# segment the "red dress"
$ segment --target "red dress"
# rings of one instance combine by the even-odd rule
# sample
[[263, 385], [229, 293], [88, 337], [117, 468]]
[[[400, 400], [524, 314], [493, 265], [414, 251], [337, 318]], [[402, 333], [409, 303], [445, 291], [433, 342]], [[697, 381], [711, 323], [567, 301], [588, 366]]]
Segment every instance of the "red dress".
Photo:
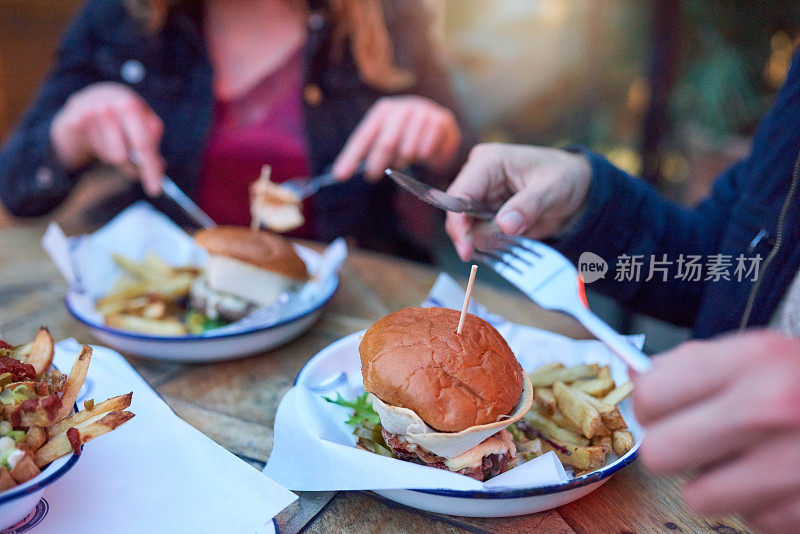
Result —
[[[271, 180], [278, 183], [296, 177], [309, 176], [310, 169], [303, 118], [302, 95], [303, 75], [302, 46], [282, 66], [267, 75], [257, 84], [233, 100], [215, 100], [214, 117], [205, 149], [197, 193], [198, 204], [217, 224], [249, 226], [250, 222], [249, 197], [249, 185], [257, 179], [264, 164], [272, 166]], [[313, 237], [313, 209], [307, 199], [302, 209], [307, 222], [289, 235], [297, 237]]]

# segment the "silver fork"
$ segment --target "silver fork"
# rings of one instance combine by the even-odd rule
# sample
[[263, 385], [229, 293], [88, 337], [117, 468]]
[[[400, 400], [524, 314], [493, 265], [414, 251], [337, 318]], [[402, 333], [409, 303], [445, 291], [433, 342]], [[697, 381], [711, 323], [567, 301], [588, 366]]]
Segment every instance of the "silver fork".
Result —
[[[315, 194], [322, 188], [336, 183], [337, 181], [332, 171], [330, 171], [311, 178], [294, 178], [278, 184], [281, 187], [287, 189], [294, 194], [301, 200], [303, 200]], [[352, 175], [362, 174], [365, 171], [366, 165], [365, 161], [362, 161]]]
[[563, 256], [552, 248], [534, 240], [510, 236], [497, 232], [488, 233], [479, 231], [474, 234], [475, 252], [472, 257], [486, 264], [519, 289], [541, 307], [571, 315], [638, 373], [643, 373], [650, 368], [651, 362], [646, 356], [581, 303], [578, 290], [578, 273], [574, 266]]

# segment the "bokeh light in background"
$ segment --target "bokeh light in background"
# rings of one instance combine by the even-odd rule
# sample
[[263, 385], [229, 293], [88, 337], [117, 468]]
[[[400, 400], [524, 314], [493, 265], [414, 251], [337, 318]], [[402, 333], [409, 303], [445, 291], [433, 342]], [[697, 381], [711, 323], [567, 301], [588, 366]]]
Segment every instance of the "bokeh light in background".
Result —
[[[445, 45], [455, 68], [465, 107], [474, 123], [485, 138], [521, 142], [555, 143], [568, 140], [586, 142], [594, 138], [636, 136], [635, 117], [620, 119], [615, 111], [626, 108], [629, 88], [643, 75], [644, 49], [640, 44], [646, 31], [647, 11], [640, 3], [614, 0], [597, 2], [557, 0], [449, 0], [445, 2]], [[585, 121], [588, 112], [599, 115], [592, 121]]]
[[610, 160], [635, 175], [642, 171], [641, 145], [650, 99], [651, 68], [657, 42], [654, 11], [666, 3], [675, 7], [674, 34], [666, 37], [676, 48], [674, 85], [667, 90], [669, 123], [658, 146], [658, 186], [672, 197], [691, 204], [703, 196], [714, 176], [733, 161], [745, 155], [754, 126], [783, 81], [795, 47], [799, 9], [790, 2], [775, 0], [764, 2], [686, 0], [660, 3], [620, 0], [441, 0], [444, 24], [444, 43], [453, 64], [464, 105], [482, 140], [558, 145], [577, 141], [605, 154]]

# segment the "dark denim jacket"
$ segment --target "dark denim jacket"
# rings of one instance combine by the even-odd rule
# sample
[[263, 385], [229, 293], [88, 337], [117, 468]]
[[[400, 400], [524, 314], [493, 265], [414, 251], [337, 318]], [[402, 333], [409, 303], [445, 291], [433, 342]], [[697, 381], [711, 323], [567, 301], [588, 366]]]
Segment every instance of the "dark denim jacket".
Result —
[[[161, 150], [167, 164], [166, 172], [189, 194], [193, 193], [213, 111], [212, 71], [196, 13], [174, 12], [159, 35], [147, 35], [128, 14], [121, 0], [89, 0], [65, 33], [55, 67], [41, 89], [39, 95], [0, 153], [0, 197], [10, 212], [21, 217], [45, 214], [63, 201], [77, 181], [78, 173], [65, 173], [50, 155], [49, 129], [53, 117], [72, 93], [94, 82], [109, 81], [127, 84], [143, 97], [164, 122], [165, 130]], [[347, 53], [341, 61], [332, 61], [327, 46], [331, 31], [324, 2], [311, 2], [305, 58], [306, 87], [319, 88], [320, 99], [306, 98], [304, 108], [310, 160], [314, 173], [320, 173], [332, 163], [365, 111], [384, 94], [361, 81], [354, 60]], [[392, 206], [394, 186], [385, 181], [375, 186], [356, 179], [320, 191], [316, 200], [318, 208], [318, 236], [325, 240], [341, 235], [391, 240], [396, 228]], [[454, 111], [465, 128], [447, 73], [425, 31], [431, 25], [419, 0], [388, 0], [384, 2], [387, 23], [396, 51], [396, 63], [415, 72], [418, 83], [404, 93], [423, 95]], [[138, 185], [117, 201], [117, 209], [143, 195]], [[143, 66], [143, 76], [130, 72], [130, 66]]]
[[[665, 200], [647, 183], [630, 177], [599, 156], [587, 152], [593, 171], [587, 207], [576, 228], [554, 244], [575, 262], [583, 251], [595, 252], [609, 262], [609, 275], [589, 286], [615, 298], [632, 309], [681, 325], [692, 326], [697, 337], [708, 337], [738, 328], [750, 300], [752, 309], [747, 326], [767, 325], [800, 265], [800, 183], [792, 189], [793, 174], [800, 157], [800, 53], [796, 52], [787, 78], [772, 107], [759, 126], [748, 157], [734, 165], [718, 177], [709, 196], [692, 209]], [[647, 283], [649, 257], [664, 258], [673, 262], [686, 255], [730, 255], [733, 261], [729, 280], [691, 282], [676, 279], [677, 266], [672, 264], [666, 284], [658, 274]], [[618, 257], [623, 254], [644, 256], [641, 281], [615, 281]], [[759, 254], [765, 261], [761, 261], [758, 288], [750, 277], [738, 282], [734, 274], [736, 257], [741, 254], [748, 258]], [[785, 205], [785, 212], [779, 240], [779, 218]]]

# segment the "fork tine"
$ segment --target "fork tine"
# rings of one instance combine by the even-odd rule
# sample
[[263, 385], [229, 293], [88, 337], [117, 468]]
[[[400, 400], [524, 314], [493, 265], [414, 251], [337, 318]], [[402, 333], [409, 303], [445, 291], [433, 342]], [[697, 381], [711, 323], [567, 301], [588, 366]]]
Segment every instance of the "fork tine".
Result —
[[493, 255], [477, 251], [473, 253], [472, 258], [482, 262], [491, 267], [496, 272], [513, 283], [515, 280], [519, 280], [523, 272], [516, 268], [505, 263]]
[[541, 256], [531, 252], [530, 250], [522, 246], [518, 245], [512, 245], [506, 247], [505, 251], [513, 255], [518, 258], [530, 267], [534, 267], [541, 260]]
[[505, 250], [498, 248], [488, 252], [497, 257], [506, 264], [512, 267], [521, 274], [530, 271], [533, 266], [523, 258], [514, 253], [513, 249]]
[[531, 253], [541, 258], [552, 254], [552, 249], [546, 245], [538, 241], [522, 237], [514, 236], [505, 236], [514, 244], [524, 248]]

